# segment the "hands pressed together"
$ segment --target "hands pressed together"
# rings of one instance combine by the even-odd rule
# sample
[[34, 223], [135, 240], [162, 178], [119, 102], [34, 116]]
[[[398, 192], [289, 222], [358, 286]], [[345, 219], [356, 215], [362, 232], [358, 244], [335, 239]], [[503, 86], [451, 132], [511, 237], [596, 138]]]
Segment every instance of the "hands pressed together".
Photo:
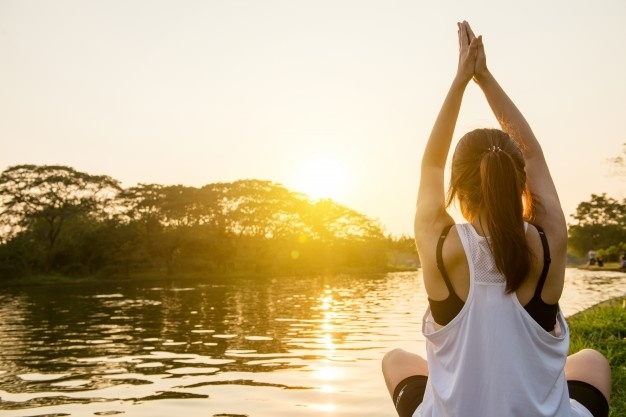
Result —
[[465, 83], [469, 82], [472, 78], [478, 83], [482, 77], [488, 73], [486, 62], [486, 57], [482, 40], [482, 36], [476, 37], [467, 21], [457, 23], [458, 29], [459, 53], [459, 59], [456, 77], [461, 81]]

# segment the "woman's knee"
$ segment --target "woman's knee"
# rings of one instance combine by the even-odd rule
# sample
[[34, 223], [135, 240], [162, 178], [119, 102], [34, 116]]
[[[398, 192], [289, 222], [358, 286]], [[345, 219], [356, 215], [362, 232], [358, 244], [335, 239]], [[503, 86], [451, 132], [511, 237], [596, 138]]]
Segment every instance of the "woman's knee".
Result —
[[397, 369], [402, 366], [403, 358], [407, 352], [399, 348], [396, 348], [386, 353], [383, 358], [381, 364], [382, 372], [386, 380], [390, 379], [392, 375], [397, 373]]
[[582, 381], [590, 384], [599, 389], [605, 396], [608, 400], [610, 396], [611, 386], [611, 372], [610, 365], [606, 357], [596, 350], [592, 349], [584, 349], [568, 357], [565, 366], [565, 375], [567, 380], [573, 380]]
[[401, 360], [400, 358], [404, 357], [407, 352], [400, 348], [395, 348], [385, 354], [382, 360], [382, 364], [383, 370], [386, 368], [390, 367], [394, 363], [396, 363]]
[[392, 350], [385, 354], [382, 360], [382, 371], [388, 390], [392, 394], [395, 388], [401, 381], [410, 376], [417, 375], [421, 375], [428, 376], [428, 366], [426, 360], [417, 354], [411, 353], [399, 348]]
[[598, 351], [594, 349], [586, 348], [568, 357], [568, 362], [572, 358], [576, 358], [579, 363], [588, 368], [588, 370], [592, 371], [595, 373], [605, 374], [608, 372], [610, 377], [610, 366], [607, 358], [603, 354]]
[[382, 365], [383, 371], [393, 369], [404, 369], [415, 374], [416, 371], [420, 374], [425, 371], [427, 376], [427, 361], [419, 355], [412, 353], [400, 348], [396, 348], [386, 353], [382, 360]]

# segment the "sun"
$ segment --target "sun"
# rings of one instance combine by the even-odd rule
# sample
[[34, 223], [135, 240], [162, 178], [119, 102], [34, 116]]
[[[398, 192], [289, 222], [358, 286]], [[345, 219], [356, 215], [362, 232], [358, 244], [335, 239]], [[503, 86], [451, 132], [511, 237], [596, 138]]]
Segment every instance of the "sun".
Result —
[[347, 165], [335, 157], [327, 155], [320, 155], [316, 156], [312, 156], [298, 164], [295, 180], [295, 190], [306, 194], [314, 200], [329, 198], [335, 200], [339, 200], [344, 197], [347, 191], [350, 175]]

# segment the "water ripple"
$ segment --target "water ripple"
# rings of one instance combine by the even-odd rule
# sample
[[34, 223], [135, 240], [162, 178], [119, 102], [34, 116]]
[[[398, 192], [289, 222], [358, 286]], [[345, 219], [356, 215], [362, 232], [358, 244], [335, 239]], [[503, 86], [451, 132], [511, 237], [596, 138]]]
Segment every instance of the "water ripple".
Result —
[[[346, 415], [393, 415], [379, 369], [381, 356], [392, 347], [402, 347], [423, 353], [424, 343], [419, 329], [426, 302], [419, 273], [409, 272], [366, 276], [322, 276], [309, 278], [247, 279], [165, 282], [159, 287], [139, 283], [113, 284], [109, 287], [68, 286], [61, 289], [41, 288], [7, 289], [0, 293], [0, 341], [0, 408], [6, 416], [67, 416], [124, 414], [143, 417], [176, 413], [183, 402], [191, 414], [219, 416], [318, 416], [321, 411]], [[626, 273], [567, 270], [565, 290], [560, 305], [568, 316], [610, 298], [624, 295]]]

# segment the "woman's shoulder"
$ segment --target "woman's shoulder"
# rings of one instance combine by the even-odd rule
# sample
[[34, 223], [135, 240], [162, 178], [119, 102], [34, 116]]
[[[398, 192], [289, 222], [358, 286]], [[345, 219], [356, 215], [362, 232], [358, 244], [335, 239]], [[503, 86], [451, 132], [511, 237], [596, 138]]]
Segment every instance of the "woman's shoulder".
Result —
[[565, 254], [563, 250], [562, 236], [557, 233], [553, 232], [551, 237], [551, 229], [546, 225], [534, 223], [528, 226], [527, 234], [527, 239], [530, 249], [533, 254], [533, 265], [531, 269], [531, 280], [533, 292], [543, 270], [547, 266], [547, 274], [545, 284], [542, 293], [542, 300], [549, 304], [555, 304], [559, 299], [563, 288], [565, 269]]
[[440, 245], [446, 253], [451, 241], [455, 240], [454, 238], [450, 239], [451, 236], [456, 234], [454, 228], [454, 220], [449, 216], [442, 216], [429, 222], [425, 222], [421, 224], [415, 223], [415, 239], [422, 266], [424, 270], [436, 270], [437, 260], [437, 249]]
[[430, 241], [434, 238], [436, 239], [447, 226], [455, 224], [453, 218], [446, 213], [439, 216], [427, 219], [421, 219], [416, 216], [414, 224], [414, 228], [415, 238], [418, 243], [422, 242], [426, 243]]
[[548, 222], [544, 221], [530, 223], [526, 235], [532, 239], [534, 237], [535, 242], [540, 243], [542, 248], [545, 243], [550, 251], [550, 253], [557, 256], [561, 255], [565, 255], [567, 248], [567, 227], [559, 222]]

